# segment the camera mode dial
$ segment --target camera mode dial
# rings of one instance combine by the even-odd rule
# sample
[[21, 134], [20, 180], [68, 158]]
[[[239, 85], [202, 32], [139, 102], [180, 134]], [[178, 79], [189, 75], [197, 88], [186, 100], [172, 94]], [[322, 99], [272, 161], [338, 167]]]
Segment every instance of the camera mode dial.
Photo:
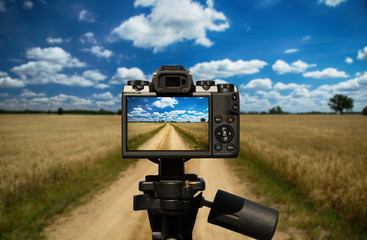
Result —
[[217, 85], [218, 91], [219, 92], [221, 93], [234, 92], [234, 85], [232, 84], [219, 84]]
[[139, 80], [131, 80], [126, 83], [131, 86], [136, 90], [139, 91], [145, 88], [143, 87], [145, 86], [149, 86], [149, 81]]
[[197, 86], [201, 86], [204, 90], [208, 90], [210, 87], [215, 85], [215, 81], [207, 80], [199, 80], [201, 81], [197, 81], [196, 84]]

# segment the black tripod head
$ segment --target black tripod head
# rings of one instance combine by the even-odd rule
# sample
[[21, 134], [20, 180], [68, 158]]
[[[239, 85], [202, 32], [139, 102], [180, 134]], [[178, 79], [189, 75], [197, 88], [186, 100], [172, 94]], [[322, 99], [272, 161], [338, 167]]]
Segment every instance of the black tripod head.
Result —
[[213, 202], [206, 201], [201, 193], [195, 195], [200, 191], [205, 191], [205, 183], [203, 179], [198, 177], [194, 174], [184, 174], [184, 159], [159, 159], [159, 174], [154, 176], [146, 176], [146, 181], [139, 182], [139, 190], [144, 192], [144, 194], [134, 196], [134, 210], [148, 210], [153, 240], [164, 239], [192, 239], [192, 232], [195, 222], [198, 209], [204, 206], [211, 208], [208, 218], [208, 222], [256, 239], [271, 240], [275, 232], [278, 221], [279, 211], [226, 192], [219, 189]]

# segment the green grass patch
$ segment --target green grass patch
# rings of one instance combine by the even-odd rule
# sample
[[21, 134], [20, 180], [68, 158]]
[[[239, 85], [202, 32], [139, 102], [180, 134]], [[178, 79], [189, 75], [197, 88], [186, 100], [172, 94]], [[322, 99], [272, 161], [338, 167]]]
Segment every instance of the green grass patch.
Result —
[[49, 224], [51, 219], [56, 215], [61, 213], [72, 206], [77, 205], [89, 198], [104, 186], [117, 178], [128, 166], [137, 160], [130, 160], [122, 159], [120, 150], [107, 157], [96, 162], [94, 167], [90, 169], [80, 170], [70, 170], [69, 176], [56, 182], [52, 182], [45, 184], [35, 192], [26, 193], [19, 199], [6, 207], [2, 202], [0, 205], [0, 239], [4, 240], [23, 239], [40, 239], [44, 237], [41, 234], [43, 229]]
[[[262, 165], [261, 162], [256, 160], [257, 156], [241, 152], [237, 159], [228, 160], [229, 165], [233, 168], [235, 172], [245, 184], [250, 183], [250, 187], [259, 198], [263, 204], [280, 210], [280, 217], [278, 226], [278, 230], [283, 230], [287, 232], [291, 232], [289, 239], [298, 239], [301, 235], [303, 239], [331, 239], [340, 240], [344, 239], [357, 240], [367, 239], [367, 231], [353, 226], [337, 213], [331, 210], [325, 209], [316, 202], [310, 199], [306, 198], [296, 186], [290, 183], [283, 181], [281, 177], [267, 167]], [[246, 155], [252, 156], [250, 158]]]
[[197, 141], [188, 133], [179, 127], [177, 126], [173, 126], [178, 134], [182, 137], [184, 141], [190, 145], [190, 149], [197, 150], [208, 150], [208, 146]]
[[133, 138], [129, 138], [128, 141], [128, 150], [137, 150], [140, 145], [148, 141], [149, 140], [161, 130], [167, 124], [165, 124], [147, 133], [143, 134], [141, 134]]

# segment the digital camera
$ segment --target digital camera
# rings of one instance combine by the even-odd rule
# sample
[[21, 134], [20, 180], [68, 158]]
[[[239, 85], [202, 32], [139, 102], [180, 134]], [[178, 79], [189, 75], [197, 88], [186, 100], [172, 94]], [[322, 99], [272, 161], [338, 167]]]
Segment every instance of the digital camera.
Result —
[[122, 158], [147, 158], [153, 161], [163, 158], [169, 159], [174, 158], [181, 158], [185, 160], [192, 158], [234, 158], [239, 154], [240, 114], [239, 94], [237, 87], [232, 84], [217, 84], [213, 81], [205, 80], [197, 81], [195, 86], [193, 82], [192, 74], [182, 66], [172, 65], [164, 65], [154, 72], [152, 81], [134, 80], [128, 81], [122, 92]]

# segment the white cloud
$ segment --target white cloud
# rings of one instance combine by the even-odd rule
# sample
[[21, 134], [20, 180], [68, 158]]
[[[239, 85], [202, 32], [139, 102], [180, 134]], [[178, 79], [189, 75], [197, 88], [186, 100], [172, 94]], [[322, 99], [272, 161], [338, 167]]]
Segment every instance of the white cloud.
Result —
[[105, 84], [98, 84], [94, 87], [96, 88], [101, 89], [109, 88], [109, 85]]
[[95, 94], [91, 95], [95, 98], [102, 99], [112, 99], [114, 98], [112, 94], [109, 92], [107, 92], [105, 93], [99, 94]]
[[357, 59], [362, 60], [366, 60], [367, 62], [367, 45], [363, 50], [359, 50], [358, 53]]
[[153, 48], [155, 52], [162, 50], [165, 47], [176, 42], [181, 42], [187, 40], [195, 40], [195, 43], [203, 46], [210, 47], [213, 43], [206, 35], [206, 31], [223, 31], [229, 27], [228, 20], [224, 14], [213, 9], [213, 5], [212, 1], [207, 1], [208, 7], [203, 6], [199, 3], [191, 0], [135, 0], [134, 7], [150, 7], [152, 12], [148, 15], [142, 14], [134, 16], [123, 22], [110, 33], [117, 39], [132, 40], [135, 47]]
[[318, 0], [318, 4], [324, 4], [330, 7], [335, 7], [343, 2], [348, 1], [346, 0]]
[[33, 7], [33, 3], [30, 1], [27, 1], [23, 2], [23, 8], [27, 10], [31, 10]]
[[0, 76], [0, 88], [13, 88], [24, 87], [25, 85], [25, 84], [22, 80], [16, 79], [14, 79], [8, 76], [3, 76], [5, 77]]
[[93, 32], [88, 32], [84, 34], [80, 37], [79, 41], [84, 44], [88, 43], [91, 44], [98, 44], [98, 42], [95, 37]]
[[284, 51], [285, 54], [289, 54], [298, 52], [300, 50], [296, 49], [288, 49]]
[[[80, 68], [86, 66], [86, 64], [73, 57], [62, 49], [58, 47], [46, 48], [42, 49], [38, 47], [29, 49], [26, 53], [27, 58], [37, 60], [35, 61], [29, 61], [28, 63], [17, 66], [10, 70], [20, 76], [22, 80], [26, 83], [33, 84], [44, 84], [52, 82], [69, 85], [81, 85], [79, 84], [71, 84], [72, 80], [77, 80], [73, 75], [69, 80], [67, 75], [61, 74], [56, 74], [66, 68]], [[81, 84], [82, 86], [86, 85], [84, 80]]]
[[228, 84], [228, 81], [221, 79], [214, 79], [216, 85], [217, 84]]
[[157, 98], [160, 100], [155, 101], [152, 105], [158, 108], [161, 108], [162, 109], [166, 107], [170, 107], [174, 108], [174, 104], [178, 104], [178, 101], [174, 98], [165, 97], [163, 98]]
[[346, 57], [345, 62], [349, 64], [352, 64], [353, 63], [353, 59], [349, 57]]
[[5, 4], [4, 0], [0, 0], [0, 12], [5, 12], [6, 11]]
[[299, 88], [306, 88], [310, 87], [309, 85], [301, 84], [301, 85], [293, 83], [288, 84], [284, 84], [284, 83], [279, 82], [274, 85], [274, 90], [277, 91], [287, 90], [291, 90]]
[[26, 57], [29, 59], [35, 60], [12, 68], [11, 71], [20, 76], [20, 77], [24, 84], [43, 84], [54, 83], [71, 86], [82, 86], [80, 87], [94, 86], [100, 88], [105, 88], [109, 86], [99, 84], [99, 82], [104, 80], [108, 77], [104, 75], [97, 70], [88, 70], [83, 72], [82, 76], [75, 73], [72, 75], [62, 73], [62, 71], [68, 68], [77, 68], [86, 67], [85, 63], [81, 62], [70, 54], [66, 52], [61, 48], [58, 47], [42, 48], [37, 47], [26, 50]]
[[140, 69], [135, 67], [131, 68], [119, 67], [121, 68], [118, 68], [116, 73], [111, 79], [109, 83], [112, 84], [120, 84], [125, 83], [129, 80], [143, 80], [146, 78], [144, 74]]
[[149, 117], [151, 114], [145, 111], [144, 109], [140, 108], [133, 108], [133, 111], [128, 112], [128, 117]]
[[246, 86], [242, 85], [240, 86], [243, 88], [248, 90], [257, 91], [264, 91], [268, 90], [272, 88], [272, 81], [268, 78], [264, 79], [256, 79], [249, 82]]
[[300, 98], [309, 97], [310, 95], [309, 91], [307, 90], [309, 89], [303, 88], [298, 88], [296, 89], [289, 95], [293, 98]]
[[308, 77], [320, 79], [337, 78], [346, 78], [350, 76], [343, 71], [338, 71], [337, 69], [333, 68], [326, 68], [325, 70], [319, 71], [307, 72], [303, 74], [304, 77]]
[[64, 42], [70, 42], [71, 39], [70, 38], [66, 39], [60, 38], [49, 37], [45, 40], [50, 44], [60, 44]]
[[9, 73], [5, 72], [0, 71], [0, 77], [5, 77], [9, 75], [7, 74]]
[[79, 21], [88, 22], [93, 22], [97, 21], [95, 19], [95, 17], [93, 13], [86, 10], [82, 10], [81, 12], [80, 10], [79, 17]]
[[312, 37], [309, 35], [308, 35], [304, 37], [303, 36], [302, 41], [307, 41], [311, 40]]
[[107, 77], [107, 76], [100, 73], [99, 70], [95, 69], [96, 70], [88, 70], [83, 72], [83, 77], [96, 81], [102, 81], [106, 79]]
[[196, 80], [203, 79], [212, 79], [217, 77], [221, 77], [225, 78], [237, 75], [244, 75], [258, 73], [263, 67], [267, 65], [267, 63], [263, 61], [259, 60], [254, 60], [246, 61], [240, 60], [233, 62], [227, 58], [223, 60], [215, 61], [199, 63], [192, 67], [190, 69]]
[[[35, 97], [14, 97], [5, 99], [2, 101], [0, 101], [0, 108], [6, 109], [19, 110], [29, 109], [40, 110], [46, 110], [50, 109], [53, 110], [57, 110], [60, 106], [64, 109], [96, 109], [97, 103], [90, 99], [82, 98], [75, 96], [63, 94], [60, 94], [55, 96], [49, 97], [41, 97], [43, 96]], [[116, 104], [112, 106], [110, 105], [106, 107], [114, 112], [118, 107], [120, 107]]]
[[98, 57], [105, 58], [109, 58], [113, 55], [112, 51], [105, 49], [101, 46], [93, 46], [92, 48], [87, 51], [89, 51], [93, 54]]
[[28, 59], [33, 59], [40, 62], [47, 62], [51, 64], [62, 65], [62, 67], [82, 67], [86, 66], [86, 64], [82, 62], [80, 62], [77, 58], [73, 58], [70, 53], [65, 52], [62, 48], [58, 47], [53, 47], [45, 48], [35, 47], [27, 50], [26, 55]]
[[301, 73], [307, 70], [308, 68], [316, 66], [316, 64], [309, 64], [300, 60], [297, 61], [290, 64], [282, 60], [278, 60], [273, 64], [272, 69], [275, 71], [279, 74], [290, 73], [288, 72], [295, 73]]
[[26, 89], [24, 89], [20, 95], [20, 97], [43, 97], [47, 94], [43, 93], [36, 93], [30, 90]]

